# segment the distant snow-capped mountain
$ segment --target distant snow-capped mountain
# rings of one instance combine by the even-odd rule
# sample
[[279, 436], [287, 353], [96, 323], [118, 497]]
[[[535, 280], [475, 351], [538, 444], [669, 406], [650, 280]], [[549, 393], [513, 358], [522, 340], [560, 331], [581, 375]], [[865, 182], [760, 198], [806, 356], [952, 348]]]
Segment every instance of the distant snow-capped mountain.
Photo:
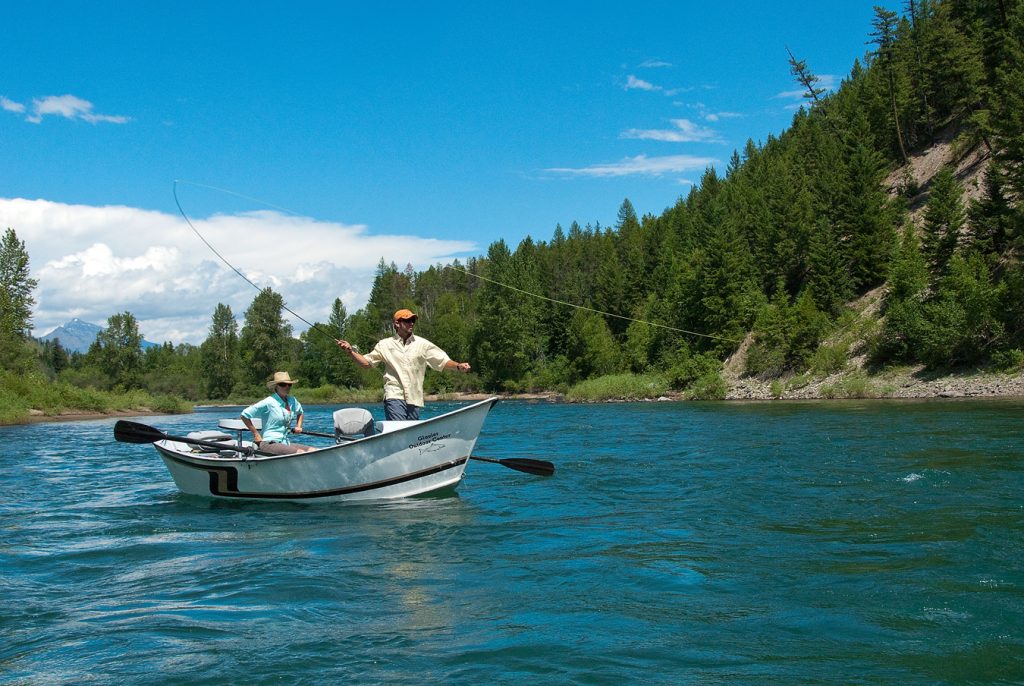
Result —
[[[104, 327], [75, 318], [70, 321], [54, 329], [38, 340], [44, 341], [59, 340], [62, 347], [69, 352], [85, 353]], [[158, 345], [158, 344], [143, 340], [140, 346], [144, 349]]]

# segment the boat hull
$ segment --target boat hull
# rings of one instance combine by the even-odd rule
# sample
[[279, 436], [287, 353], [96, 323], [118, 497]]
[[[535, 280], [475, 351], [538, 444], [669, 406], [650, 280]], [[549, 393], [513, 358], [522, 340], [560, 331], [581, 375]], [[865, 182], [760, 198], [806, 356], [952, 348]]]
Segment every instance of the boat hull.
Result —
[[188, 494], [221, 499], [287, 501], [349, 501], [403, 498], [456, 487], [461, 480], [487, 414], [498, 399], [491, 398], [440, 416], [416, 422], [392, 423], [388, 432], [332, 446], [312, 452], [280, 456], [246, 456], [235, 453], [196, 453], [186, 444], [165, 439], [154, 444], [179, 489]]

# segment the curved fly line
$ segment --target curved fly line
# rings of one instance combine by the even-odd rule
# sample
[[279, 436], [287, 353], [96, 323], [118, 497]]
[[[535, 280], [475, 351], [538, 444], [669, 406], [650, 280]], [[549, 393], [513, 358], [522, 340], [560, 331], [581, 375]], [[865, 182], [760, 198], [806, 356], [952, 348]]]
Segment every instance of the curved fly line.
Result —
[[[242, 279], [258, 291], [262, 292], [263, 288], [256, 284], [224, 257], [202, 234], [193, 224], [183, 209], [178, 197], [177, 188], [179, 183], [210, 189], [262, 204], [289, 214], [300, 216], [296, 212], [221, 188], [193, 182], [174, 180], [173, 193], [175, 202], [181, 215], [187, 224], [205, 245], [228, 267]], [[282, 308], [307, 325], [312, 329], [336, 342], [337, 338], [318, 326], [312, 323], [287, 306], [282, 300]]]
[[[736, 343], [741, 341], [728, 337], [702, 333], [631, 317], [616, 314], [534, 293], [469, 271], [452, 265], [445, 267], [495, 285], [537, 299], [605, 316], [659, 328], [683, 334]], [[211, 251], [228, 267], [241, 278], [258, 291], [262, 292], [262, 288], [256, 284], [226, 259], [202, 234], [193, 224], [183, 209], [178, 197], [177, 188], [179, 183], [186, 184], [223, 193], [260, 204], [294, 216], [301, 216], [299, 213], [261, 200], [225, 189], [209, 185], [187, 181], [175, 180], [173, 188], [174, 199], [180, 213], [190, 228]], [[284, 309], [311, 328], [335, 341], [339, 340], [306, 319], [283, 303]]]

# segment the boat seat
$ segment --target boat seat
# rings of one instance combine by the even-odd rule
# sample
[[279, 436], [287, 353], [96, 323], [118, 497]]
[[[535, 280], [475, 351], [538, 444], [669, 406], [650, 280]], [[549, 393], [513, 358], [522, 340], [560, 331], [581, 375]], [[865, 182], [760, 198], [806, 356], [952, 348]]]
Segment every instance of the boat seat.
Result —
[[376, 435], [376, 426], [372, 414], [364, 408], [344, 408], [333, 412], [335, 431], [336, 437], [353, 438], [360, 435], [367, 437]]
[[[236, 447], [241, 450], [244, 446], [243, 435], [248, 429], [240, 418], [223, 418], [218, 421], [218, 427], [224, 429], [236, 432]], [[250, 421], [255, 429], [262, 430], [262, 420], [259, 418], [252, 418]]]

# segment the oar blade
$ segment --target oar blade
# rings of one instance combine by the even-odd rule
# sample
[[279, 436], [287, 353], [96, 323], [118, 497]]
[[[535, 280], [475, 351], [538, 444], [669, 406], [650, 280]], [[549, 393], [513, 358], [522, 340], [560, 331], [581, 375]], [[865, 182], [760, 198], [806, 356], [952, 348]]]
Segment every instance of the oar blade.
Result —
[[551, 462], [521, 458], [507, 458], [498, 460], [502, 465], [516, 470], [535, 475], [542, 476], [552, 476], [554, 473], [554, 466]]
[[142, 424], [125, 420], [118, 420], [114, 427], [114, 436], [116, 441], [136, 444], [153, 443], [166, 437], [164, 433], [152, 427]]
[[511, 469], [541, 476], [551, 476], [554, 472], [554, 465], [550, 462], [525, 458], [511, 458], [499, 459], [475, 455], [471, 455], [471, 459], [492, 463], [499, 464]]

